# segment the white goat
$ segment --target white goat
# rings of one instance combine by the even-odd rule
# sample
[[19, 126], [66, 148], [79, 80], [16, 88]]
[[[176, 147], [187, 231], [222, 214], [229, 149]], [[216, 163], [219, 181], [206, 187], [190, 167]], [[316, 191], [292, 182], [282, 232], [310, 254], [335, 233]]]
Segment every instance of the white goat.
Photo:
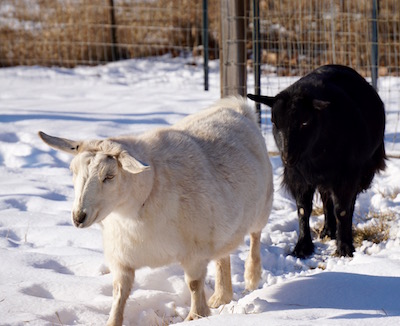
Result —
[[[135, 270], [144, 266], [157, 267], [176, 262], [181, 264], [185, 273], [185, 280], [191, 292], [191, 307], [187, 320], [209, 315], [209, 307], [216, 307], [230, 302], [233, 295], [231, 279], [229, 254], [242, 242], [245, 235], [250, 233], [250, 253], [245, 265], [245, 283], [248, 290], [257, 289], [261, 274], [260, 251], [260, 234], [268, 219], [271, 210], [273, 194], [272, 170], [264, 140], [256, 122], [255, 115], [242, 98], [228, 98], [218, 102], [211, 108], [187, 117], [172, 127], [156, 129], [140, 135], [79, 142], [51, 136], [38, 132], [43, 141], [55, 148], [76, 155], [71, 163], [75, 193], [75, 199], [72, 212], [73, 223], [80, 228], [87, 227], [97, 222], [102, 225], [105, 255], [113, 276], [113, 304], [107, 325], [121, 325], [123, 320], [123, 310], [134, 280]], [[204, 290], [204, 281], [209, 261], [216, 259], [215, 292], [207, 303]]]

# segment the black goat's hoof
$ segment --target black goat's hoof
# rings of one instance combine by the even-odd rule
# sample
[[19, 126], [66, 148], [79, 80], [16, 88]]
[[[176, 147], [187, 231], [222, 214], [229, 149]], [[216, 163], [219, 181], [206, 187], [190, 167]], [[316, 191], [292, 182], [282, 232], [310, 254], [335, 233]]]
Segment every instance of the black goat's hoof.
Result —
[[292, 254], [297, 257], [303, 259], [308, 257], [313, 254], [314, 250], [314, 246], [312, 242], [308, 243], [309, 242], [298, 242]]
[[337, 244], [337, 249], [335, 253], [336, 256], [341, 257], [341, 256], [346, 257], [353, 257], [353, 254], [355, 250], [353, 244], [339, 243], [341, 244]]
[[330, 238], [331, 239], [336, 239], [336, 230], [334, 231], [328, 228], [324, 227], [321, 233], [320, 234], [320, 238], [323, 239], [326, 237]]

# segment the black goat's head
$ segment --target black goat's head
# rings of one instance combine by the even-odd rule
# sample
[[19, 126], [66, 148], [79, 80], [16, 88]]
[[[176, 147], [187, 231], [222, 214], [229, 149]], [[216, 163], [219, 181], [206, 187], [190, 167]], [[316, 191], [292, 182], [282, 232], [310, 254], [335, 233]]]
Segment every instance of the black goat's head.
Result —
[[329, 102], [315, 99], [311, 96], [303, 95], [305, 94], [297, 95], [284, 91], [273, 97], [253, 95], [249, 94], [248, 97], [253, 100], [267, 105], [271, 107], [271, 119], [273, 126], [273, 135], [281, 155], [283, 163], [287, 166], [292, 166], [296, 164], [300, 158], [306, 155], [310, 150], [318, 137], [321, 126], [319, 122], [319, 118], [320, 112], [329, 106]]

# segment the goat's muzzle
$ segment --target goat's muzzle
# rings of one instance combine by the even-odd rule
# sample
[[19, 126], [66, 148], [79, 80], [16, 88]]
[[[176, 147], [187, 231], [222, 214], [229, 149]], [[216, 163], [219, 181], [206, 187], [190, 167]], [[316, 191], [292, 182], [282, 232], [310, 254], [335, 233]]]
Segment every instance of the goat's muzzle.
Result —
[[76, 227], [81, 228], [82, 228], [85, 226], [83, 225], [87, 218], [87, 215], [85, 211], [80, 211], [78, 212], [74, 212], [73, 215], [73, 221]]

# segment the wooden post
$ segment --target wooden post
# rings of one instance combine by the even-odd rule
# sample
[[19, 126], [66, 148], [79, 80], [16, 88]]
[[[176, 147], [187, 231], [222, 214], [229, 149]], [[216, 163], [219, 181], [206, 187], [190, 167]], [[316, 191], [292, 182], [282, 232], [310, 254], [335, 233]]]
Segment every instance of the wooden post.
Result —
[[221, 24], [220, 47], [220, 63], [221, 85], [221, 97], [225, 97], [231, 95], [237, 95], [246, 96], [247, 90], [246, 61], [247, 57], [246, 48], [246, 0], [221, 0]]

